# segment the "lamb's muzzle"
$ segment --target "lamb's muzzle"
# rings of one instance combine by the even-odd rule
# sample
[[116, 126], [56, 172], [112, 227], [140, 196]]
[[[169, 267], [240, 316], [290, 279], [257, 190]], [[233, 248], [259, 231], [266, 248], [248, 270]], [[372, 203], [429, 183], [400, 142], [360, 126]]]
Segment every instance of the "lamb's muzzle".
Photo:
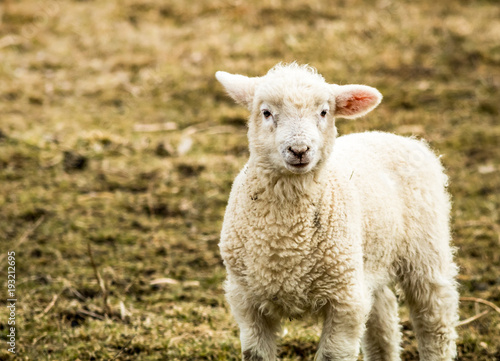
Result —
[[288, 147], [288, 152], [287, 163], [293, 166], [298, 167], [302, 167], [308, 165], [310, 161], [309, 153], [310, 147], [304, 144], [302, 145], [297, 145]]

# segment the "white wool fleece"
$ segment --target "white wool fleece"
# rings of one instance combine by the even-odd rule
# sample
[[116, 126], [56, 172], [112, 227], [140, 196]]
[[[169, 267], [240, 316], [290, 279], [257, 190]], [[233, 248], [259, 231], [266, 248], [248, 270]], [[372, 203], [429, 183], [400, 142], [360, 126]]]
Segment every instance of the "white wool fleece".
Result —
[[439, 160], [422, 141], [380, 132], [369, 132], [336, 138], [335, 117], [355, 118], [365, 114], [378, 105], [382, 97], [376, 89], [361, 85], [330, 85], [312, 67], [293, 65], [278, 65], [263, 77], [255, 78], [218, 72], [216, 76], [235, 100], [251, 109], [248, 132], [250, 159], [234, 181], [225, 215], [220, 244], [221, 254], [227, 269], [226, 294], [233, 313], [239, 325], [243, 360], [276, 360], [276, 339], [282, 318], [294, 318], [309, 314], [322, 316], [324, 323], [316, 360], [356, 360], [361, 343], [366, 360], [399, 360], [399, 332], [396, 298], [388, 286], [397, 282], [409, 303], [422, 360], [451, 360], [455, 353], [455, 331], [458, 297], [455, 284], [456, 267], [453, 263], [448, 222], [450, 203], [445, 188], [447, 180]]

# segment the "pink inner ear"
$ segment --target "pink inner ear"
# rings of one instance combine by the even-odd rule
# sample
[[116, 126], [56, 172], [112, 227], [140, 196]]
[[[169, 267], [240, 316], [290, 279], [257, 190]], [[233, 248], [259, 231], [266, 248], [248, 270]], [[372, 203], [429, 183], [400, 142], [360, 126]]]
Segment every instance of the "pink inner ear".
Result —
[[368, 91], [360, 89], [356, 89], [356, 90], [348, 92], [337, 97], [336, 112], [338, 115], [349, 116], [360, 115], [367, 111], [377, 103], [378, 97], [374, 94]]

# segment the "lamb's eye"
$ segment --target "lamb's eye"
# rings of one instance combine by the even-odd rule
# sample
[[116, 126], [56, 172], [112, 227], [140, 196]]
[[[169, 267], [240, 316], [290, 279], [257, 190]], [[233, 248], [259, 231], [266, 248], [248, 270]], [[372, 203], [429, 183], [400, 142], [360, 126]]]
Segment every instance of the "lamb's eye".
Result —
[[267, 119], [268, 118], [272, 115], [270, 111], [265, 109], [262, 112], [263, 116]]
[[322, 112], [320, 114], [321, 117], [325, 117], [327, 115], [328, 111], [326, 110], [322, 110]]

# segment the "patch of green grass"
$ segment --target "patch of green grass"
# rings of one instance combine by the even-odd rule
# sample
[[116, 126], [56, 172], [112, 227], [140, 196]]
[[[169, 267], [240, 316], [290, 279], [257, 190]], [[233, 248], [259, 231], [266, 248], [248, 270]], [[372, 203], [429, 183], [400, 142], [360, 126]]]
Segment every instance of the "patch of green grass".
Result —
[[[26, 0], [2, 3], [0, 38], [2, 57], [0, 73], [0, 255], [16, 251], [17, 321], [17, 352], [20, 360], [239, 360], [238, 329], [225, 302], [222, 286], [225, 274], [217, 246], [225, 207], [232, 181], [247, 159], [246, 110], [233, 104], [213, 76], [219, 70], [258, 76], [280, 61], [312, 64], [332, 83], [365, 83], [379, 88], [384, 95], [384, 102], [370, 116], [354, 121], [338, 120], [340, 134], [369, 130], [381, 130], [426, 138], [442, 159], [448, 173], [454, 204], [452, 219], [462, 295], [482, 298], [500, 305], [499, 211], [500, 207], [500, 125], [498, 121], [500, 38], [497, 24], [500, 10], [494, 1], [462, 1], [378, 2], [363, 0], [333, 3], [320, 0], [265, 1], [243, 2], [155, 0], [39, 2]], [[459, 359], [479, 361], [500, 358], [500, 315], [492, 311], [480, 319], [459, 328]], [[279, 351], [282, 360], [313, 360], [321, 326], [310, 320], [286, 322], [287, 333], [281, 341]], [[402, 306], [404, 360], [417, 360], [416, 344], [406, 308]], [[461, 305], [462, 320], [489, 308], [466, 300]], [[89, 243], [103, 286], [98, 282], [87, 251]], [[0, 333], [6, 334], [6, 307], [0, 310]], [[0, 359], [12, 359], [4, 344], [0, 349]]]

